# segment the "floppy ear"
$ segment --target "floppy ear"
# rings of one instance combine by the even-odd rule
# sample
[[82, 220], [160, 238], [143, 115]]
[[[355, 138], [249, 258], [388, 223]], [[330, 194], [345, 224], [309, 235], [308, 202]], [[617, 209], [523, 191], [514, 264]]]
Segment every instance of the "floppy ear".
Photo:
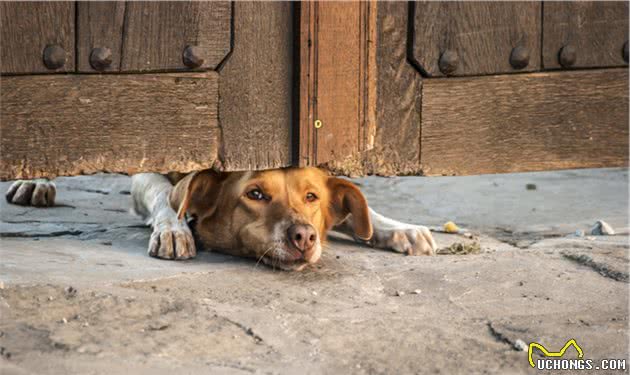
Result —
[[178, 219], [183, 219], [186, 213], [199, 217], [212, 215], [216, 209], [218, 201], [218, 197], [220, 189], [221, 175], [213, 170], [205, 170], [191, 173], [179, 181], [170, 193], [169, 202], [172, 208], [177, 211]]
[[329, 177], [327, 181], [327, 185], [331, 195], [330, 208], [333, 219], [333, 225], [339, 224], [347, 218], [349, 214], [352, 214], [352, 222], [353, 230], [356, 236], [364, 240], [369, 240], [372, 236], [372, 227], [369, 215], [367, 201], [361, 192], [355, 185], [348, 181], [340, 178]]

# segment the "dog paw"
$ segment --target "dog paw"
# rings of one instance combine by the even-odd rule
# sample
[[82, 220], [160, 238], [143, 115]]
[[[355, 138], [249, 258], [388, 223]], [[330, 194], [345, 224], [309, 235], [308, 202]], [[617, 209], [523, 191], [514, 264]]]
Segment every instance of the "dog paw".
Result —
[[401, 228], [375, 231], [373, 238], [373, 244], [375, 247], [392, 250], [409, 255], [436, 255], [437, 246], [428, 227], [414, 225]]
[[185, 223], [178, 222], [174, 224], [167, 224], [157, 225], [154, 229], [150, 239], [148, 251], [149, 255], [156, 258], [182, 260], [192, 258], [196, 256], [196, 249], [194, 239], [191, 231]]
[[7, 202], [19, 205], [41, 207], [50, 207], [54, 205], [56, 193], [56, 189], [55, 184], [47, 180], [41, 179], [35, 180], [17, 180], [10, 186], [5, 195]]

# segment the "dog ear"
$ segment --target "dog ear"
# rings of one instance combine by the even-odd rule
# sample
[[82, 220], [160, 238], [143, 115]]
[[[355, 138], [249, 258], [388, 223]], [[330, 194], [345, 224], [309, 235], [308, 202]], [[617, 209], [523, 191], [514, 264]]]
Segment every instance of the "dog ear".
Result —
[[202, 170], [204, 171], [194, 172], [189, 174], [178, 182], [169, 195], [169, 202], [172, 208], [177, 211], [178, 219], [183, 219], [185, 214], [188, 213], [199, 218], [203, 216], [208, 216], [213, 214], [217, 206], [221, 180], [222, 182], [221, 174], [212, 170]]
[[353, 230], [356, 236], [364, 240], [369, 240], [372, 236], [373, 231], [366, 199], [361, 192], [355, 185], [348, 181], [343, 179], [333, 177], [329, 177], [327, 181], [327, 185], [331, 195], [330, 208], [334, 226], [346, 220], [349, 214], [352, 214], [352, 222]]

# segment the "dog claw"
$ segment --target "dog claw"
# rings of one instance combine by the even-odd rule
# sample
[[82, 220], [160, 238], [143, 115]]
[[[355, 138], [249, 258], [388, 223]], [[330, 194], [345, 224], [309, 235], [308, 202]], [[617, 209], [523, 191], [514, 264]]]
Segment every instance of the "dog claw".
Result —
[[157, 257], [160, 244], [159, 237], [160, 233], [154, 231], [151, 236], [149, 243], [149, 245], [148, 254], [153, 257]]
[[166, 225], [158, 226], [154, 229], [149, 242], [148, 254], [153, 257], [164, 259], [169, 259], [182, 260], [192, 258], [196, 256], [196, 250], [194, 240], [190, 229], [184, 224]]

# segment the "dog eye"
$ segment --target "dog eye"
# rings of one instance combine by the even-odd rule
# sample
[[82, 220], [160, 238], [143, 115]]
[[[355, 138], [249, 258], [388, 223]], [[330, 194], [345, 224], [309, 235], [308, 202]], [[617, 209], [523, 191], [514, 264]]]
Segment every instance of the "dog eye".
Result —
[[253, 189], [247, 192], [247, 196], [249, 199], [256, 200], [261, 200], [265, 199], [265, 195], [263, 194], [261, 190], [256, 188], [257, 189]]
[[318, 197], [313, 193], [309, 192], [308, 194], [307, 192], [306, 198], [307, 202], [312, 202], [318, 199]]

